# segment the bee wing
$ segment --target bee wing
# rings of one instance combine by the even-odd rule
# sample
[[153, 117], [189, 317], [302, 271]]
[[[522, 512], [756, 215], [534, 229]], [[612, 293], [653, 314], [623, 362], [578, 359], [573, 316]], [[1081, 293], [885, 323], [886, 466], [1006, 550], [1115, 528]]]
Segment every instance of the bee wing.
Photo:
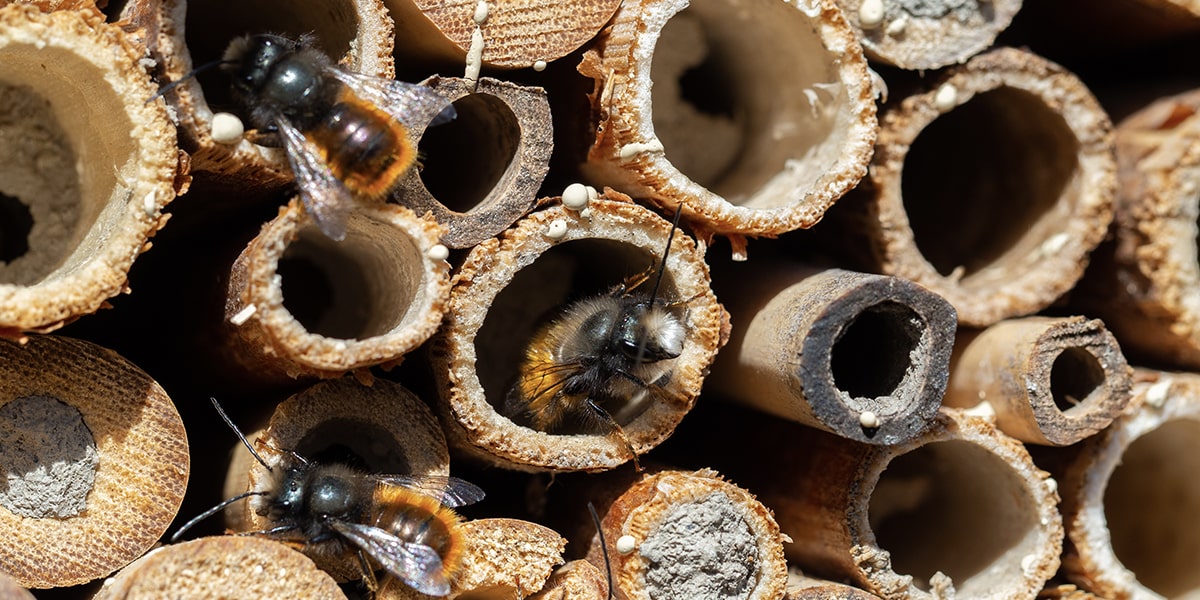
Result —
[[289, 163], [295, 177], [302, 201], [308, 214], [326, 236], [338, 242], [345, 238], [346, 223], [353, 201], [350, 192], [332, 172], [317, 146], [307, 138], [285, 118], [279, 117], [274, 121], [284, 142]]
[[437, 499], [446, 507], [453, 508], [475, 503], [486, 497], [484, 491], [476, 485], [459, 478], [451, 476], [427, 475], [374, 475], [375, 479], [382, 484], [393, 485], [407, 488]]
[[371, 102], [390, 114], [400, 122], [406, 125], [431, 126], [447, 123], [457, 117], [451, 102], [427, 86], [366, 75], [338, 69], [332, 69], [333, 75], [360, 97]]
[[393, 575], [401, 579], [416, 591], [433, 596], [444, 596], [450, 593], [450, 586], [445, 576], [441, 557], [429, 546], [405, 541], [385, 530], [377, 527], [351, 522], [333, 520], [329, 523], [338, 533], [361, 549]]

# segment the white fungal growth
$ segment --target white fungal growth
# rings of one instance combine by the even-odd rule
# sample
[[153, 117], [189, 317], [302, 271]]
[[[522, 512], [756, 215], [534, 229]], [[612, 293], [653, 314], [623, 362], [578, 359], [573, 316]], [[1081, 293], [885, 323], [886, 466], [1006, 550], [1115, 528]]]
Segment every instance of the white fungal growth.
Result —
[[538, 60], [533, 63], [532, 69], [537, 72], [542, 72], [547, 68], [548, 64], [545, 60]]
[[446, 260], [449, 256], [449, 250], [445, 245], [437, 244], [428, 249], [428, 256], [434, 260]]
[[957, 106], [958, 102], [958, 91], [956, 87], [948, 82], [940, 86], [935, 93], [934, 100], [934, 107], [941, 113], [947, 112]]
[[876, 429], [881, 425], [881, 421], [877, 414], [871, 411], [865, 411], [860, 414], [859, 419], [860, 424], [863, 428], [870, 429]]
[[859, 10], [859, 24], [864, 29], [874, 29], [878, 27], [883, 23], [885, 12], [883, 0], [863, 0]]
[[473, 84], [477, 82], [479, 77], [482, 65], [482, 55], [485, 44], [482, 30], [476, 27], [472, 35], [471, 43], [466, 56], [466, 65], [464, 78]]
[[482, 25], [487, 20], [489, 12], [489, 7], [485, 0], [479, 0], [474, 10], [473, 19], [476, 25]]
[[214, 141], [223, 144], [238, 144], [242, 139], [245, 131], [243, 122], [235, 115], [225, 112], [218, 112], [213, 115], [212, 120], [211, 136]]
[[636, 549], [636, 539], [630, 535], [623, 535], [616, 540], [615, 548], [617, 552], [623, 555], [626, 555], [632, 552]]
[[1048, 490], [1053, 493], [1057, 492], [1058, 488], [1058, 484], [1056, 479], [1052, 477], [1046, 477], [1045, 484]]
[[620, 148], [619, 155], [622, 160], [627, 160], [632, 158], [638, 154], [645, 152], [663, 152], [664, 148], [660, 140], [654, 137], [650, 142], [644, 143], [632, 143], [626, 144]]
[[231, 323], [236, 326], [240, 326], [247, 322], [257, 311], [257, 306], [251, 303], [230, 318]]
[[586, 208], [591, 198], [587, 187], [580, 183], [572, 183], [565, 188], [562, 194], [562, 202], [565, 207], [571, 210], [580, 211]]
[[143, 200], [143, 209], [147, 216], [153, 218], [157, 211], [157, 190], [151, 190]]
[[562, 219], [554, 219], [548, 226], [546, 232], [546, 236], [555, 240], [559, 240], [565, 237], [568, 230], [568, 226], [566, 221]]

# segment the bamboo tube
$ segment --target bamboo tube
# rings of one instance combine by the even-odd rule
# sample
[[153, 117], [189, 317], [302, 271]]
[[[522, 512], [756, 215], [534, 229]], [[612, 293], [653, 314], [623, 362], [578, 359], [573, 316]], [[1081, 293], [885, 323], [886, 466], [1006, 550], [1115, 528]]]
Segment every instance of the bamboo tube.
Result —
[[1004, 318], [1038, 312], [1071, 288], [1083, 273], [1089, 254], [1103, 238], [1111, 219], [1115, 180], [1112, 131], [1106, 115], [1082, 82], [1058, 66], [1025, 51], [1005, 48], [988, 52], [949, 72], [935, 89], [906, 98], [882, 116], [879, 141], [864, 194], [849, 202], [841, 218], [853, 219], [854, 236], [866, 235], [878, 269], [883, 273], [915, 281], [952, 302], [963, 325], [983, 328]]
[[1050, 585], [1037, 595], [1039, 600], [1102, 600], [1101, 597], [1080, 589], [1071, 584]]
[[59, 587], [80, 584], [108, 574], [134, 560], [159, 539], [179, 510], [189, 473], [188, 439], [176, 409], [162, 388], [145, 373], [116, 354], [90, 343], [66, 338], [33, 336], [24, 345], [0, 340], [0, 482], [0, 532], [0, 571], [11, 575], [21, 586], [35, 588]]
[[433, 77], [424, 83], [454, 103], [457, 115], [454, 121], [431, 130], [413, 132], [421, 138], [420, 150], [425, 166], [421, 169], [411, 169], [397, 187], [396, 198], [419, 214], [429, 214], [447, 229], [440, 242], [451, 248], [467, 248], [498, 234], [534, 208], [538, 190], [548, 170], [553, 143], [550, 107], [544, 90], [487, 78], [474, 82], [459, 78]]
[[552, 3], [535, 0], [508, 0], [490, 3], [485, 0], [384, 0], [396, 23], [397, 54], [413, 60], [461, 64], [466, 61], [467, 69], [477, 71], [482, 66], [505, 68], [539, 68], [574, 51], [591, 39], [610, 19], [620, 3], [616, 0], [592, 0], [564, 3]]
[[[782, 597], [787, 583], [787, 568], [783, 551], [783, 537], [770, 511], [745, 490], [729, 482], [710, 469], [695, 471], [662, 471], [633, 482], [602, 514], [601, 521], [612, 569], [617, 600], [645, 600], [664, 597], [691, 598], [725, 598], [731, 600], [768, 600]], [[594, 535], [587, 560], [603, 570], [599, 536]]]
[[1196, 257], [1196, 230], [1200, 207], [1200, 107], [1200, 90], [1162, 99], [1123, 121], [1118, 129], [1117, 141], [1120, 183], [1115, 222], [1115, 239], [1111, 261], [1098, 265], [1084, 282], [1089, 292], [1075, 295], [1072, 299], [1103, 318], [1131, 356], [1192, 368], [1200, 368], [1200, 309], [1194, 300], [1200, 292], [1200, 264]]
[[[228, 2], [173, 0], [131, 0], [122, 11], [122, 16], [145, 31], [145, 45], [158, 63], [158, 76], [162, 84], [183, 80], [194, 68], [222, 58], [229, 43], [240, 35], [270, 32], [295, 36], [314, 33], [319, 48], [348, 70], [390, 79], [395, 73], [393, 53], [394, 24], [380, 0], [321, 0], [296, 3], [285, 0], [255, 0]], [[180, 143], [191, 155], [193, 170], [218, 174], [223, 180], [245, 186], [277, 187], [293, 180], [284, 153], [278, 149], [259, 146], [244, 138], [220, 142], [213, 138], [213, 114], [232, 108], [229, 80], [218, 72], [207, 72], [187, 80], [166, 95], [179, 129]], [[244, 123], [247, 115], [238, 115]]]
[[983, 2], [910, 2], [903, 0], [837, 0], [840, 6], [859, 33], [866, 54], [872, 60], [909, 70], [929, 70], [961, 63], [992, 45], [998, 35], [1007, 28], [1022, 5], [1022, 0], [987, 0]]
[[301, 553], [281, 543], [258, 537], [218, 536], [198, 539], [158, 548], [127, 567], [105, 583], [93, 600], [155, 600], [163, 598], [227, 598], [345, 600], [346, 596], [332, 578]]
[[1101, 321], [1077, 317], [1060, 318], [1028, 317], [1003, 321], [981, 332], [966, 335], [957, 347], [950, 368], [950, 381], [944, 401], [944, 405], [968, 408], [987, 402], [995, 414], [997, 427], [1007, 434], [1028, 443], [1062, 446], [1076, 443], [1108, 426], [1124, 409], [1130, 398], [1131, 372], [1116, 340]]
[[13, 579], [6, 575], [0, 573], [0, 598], [7, 600], [35, 600], [34, 596], [27, 590], [16, 583]]
[[346, 239], [338, 243], [327, 238], [304, 215], [298, 202], [293, 201], [252, 240], [233, 265], [226, 299], [225, 318], [232, 350], [247, 371], [261, 377], [336, 377], [349, 370], [364, 370], [371, 365], [394, 364], [434, 333], [441, 319], [450, 285], [446, 249], [437, 242], [442, 228], [402, 207], [386, 204], [358, 207], [348, 220]]
[[856, 35], [831, 0], [804, 2], [705, 0], [642, 0], [623, 3], [609, 28], [585, 57], [579, 71], [597, 81], [592, 106], [599, 124], [584, 172], [593, 179], [671, 209], [682, 203], [685, 218], [712, 232], [753, 235], [773, 235], [815, 225], [830, 205], [863, 178], [876, 136], [875, 93]]
[[609, 585], [607, 579], [602, 570], [584, 560], [576, 560], [568, 562], [553, 573], [542, 590], [530, 596], [530, 600], [608, 600]]
[[863, 590], [844, 584], [805, 576], [797, 571], [789, 570], [787, 590], [783, 600], [878, 600], [878, 597]]
[[[461, 571], [452, 584], [451, 593], [444, 598], [470, 597], [475, 600], [508, 600], [514, 598], [525, 598], [543, 588], [557, 565], [562, 564], [562, 554], [566, 541], [552, 530], [532, 522], [504, 518], [469, 520], [461, 525], [461, 534], [466, 541]], [[435, 597], [416, 592], [399, 580], [390, 578], [383, 583], [378, 596], [380, 600], [427, 600]]]
[[[553, 434], [520, 425], [501, 414], [509, 387], [515, 382], [525, 350], [536, 329], [563, 306], [565, 297], [578, 298], [610, 291], [611, 287], [661, 261], [672, 225], [617, 193], [608, 193], [578, 212], [557, 204], [528, 216], [499, 238], [486, 241], [473, 249], [456, 274], [444, 326], [433, 342], [431, 356], [439, 388], [438, 408], [452, 447], [469, 456], [502, 467], [521, 470], [606, 471], [631, 459], [630, 448], [617, 436], [604, 433]], [[709, 288], [709, 273], [697, 243], [677, 231], [669, 250], [660, 298], [683, 304], [686, 332], [681, 354], [671, 362], [670, 379], [652, 401], [606, 408], [621, 425], [634, 453], [644, 453], [668, 437], [693, 404], [713, 356], [726, 339], [727, 316]]]
[[167, 223], [162, 209], [186, 186], [186, 168], [182, 167], [173, 129], [161, 104], [144, 104], [154, 90], [140, 62], [142, 52], [130, 37], [95, 11], [60, 11], [43, 15], [35, 6], [12, 5], [0, 8], [0, 138], [6, 140], [0, 147], [0, 337], [20, 337], [27, 331], [49, 331], [106, 306], [109, 299], [128, 290], [127, 274], [137, 256], [150, 247], [149, 238]]
[[895, 278], [834, 269], [820, 271], [776, 265], [770, 270], [754, 271], [719, 291], [729, 304], [732, 321], [743, 325], [733, 330], [730, 345], [714, 365], [711, 388], [740, 403], [865, 443], [891, 445], [910, 441], [930, 425], [940, 406], [956, 327], [955, 311], [944, 299], [910, 282]]
[[1200, 423], [1200, 376], [1182, 373], [1162, 373], [1140, 370], [1135, 375], [1134, 400], [1129, 411], [1101, 433], [1084, 441], [1059, 478], [1068, 544], [1062, 568], [1067, 577], [1082, 588], [1106, 598], [1184, 598], [1200, 589], [1200, 570], [1196, 569], [1196, 556], [1200, 549], [1200, 531], [1186, 519], [1200, 507], [1200, 489], [1195, 480]]

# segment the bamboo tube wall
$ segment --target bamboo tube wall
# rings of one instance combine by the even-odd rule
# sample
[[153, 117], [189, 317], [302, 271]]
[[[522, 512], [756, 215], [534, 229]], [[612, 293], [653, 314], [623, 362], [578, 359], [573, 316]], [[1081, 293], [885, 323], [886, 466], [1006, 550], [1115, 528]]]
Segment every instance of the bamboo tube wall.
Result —
[[[301, 553], [312, 531], [280, 530], [280, 473], [305, 461], [394, 477], [371, 502], [454, 509], [425, 523], [445, 527], [447, 597], [573, 599], [640, 600], [1183, 598], [1200, 594], [1200, 536], [1187, 518], [1200, 503], [1193, 456], [1200, 443], [1200, 287], [1200, 8], [1194, 0], [625, 0], [451, 0], [250, 0], [0, 1], [0, 597], [68, 599], [252, 593], [257, 597], [431, 598], [350, 551]], [[347, 201], [344, 241], [328, 238], [314, 222], [313, 188], [300, 189], [277, 131], [254, 131], [220, 60], [235, 37], [266, 32], [313, 36], [313, 46], [346, 71], [419, 83], [458, 113], [447, 125], [434, 109], [404, 111], [403, 133], [418, 157], [381, 198]], [[475, 484], [486, 496], [462, 501], [430, 484], [410, 497], [394, 492], [404, 477]], [[70, 428], [46, 426], [45, 396], [79, 410]], [[262, 490], [199, 522], [174, 543], [169, 534], [229, 497]], [[266, 463], [256, 462], [209, 401], [215, 397]]]

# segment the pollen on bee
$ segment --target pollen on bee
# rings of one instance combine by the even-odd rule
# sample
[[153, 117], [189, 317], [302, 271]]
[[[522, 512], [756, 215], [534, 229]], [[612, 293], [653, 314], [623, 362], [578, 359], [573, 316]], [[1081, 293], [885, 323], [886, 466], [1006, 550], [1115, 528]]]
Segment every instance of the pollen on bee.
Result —
[[616, 540], [615, 547], [616, 551], [622, 555], [626, 555], [632, 552], [636, 549], [636, 539], [631, 535], [623, 535]]
[[213, 115], [212, 120], [211, 136], [214, 141], [223, 144], [236, 144], [242, 140], [244, 133], [244, 125], [240, 118], [230, 113], [224, 112], [218, 112]]

